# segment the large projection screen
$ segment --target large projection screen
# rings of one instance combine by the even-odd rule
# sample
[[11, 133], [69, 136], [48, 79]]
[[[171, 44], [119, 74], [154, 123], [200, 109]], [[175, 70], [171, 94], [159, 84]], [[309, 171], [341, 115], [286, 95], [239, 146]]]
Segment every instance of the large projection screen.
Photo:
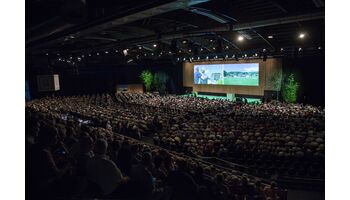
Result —
[[194, 84], [203, 84], [224, 85], [230, 85], [253, 86], [259, 86], [259, 63], [245, 63], [241, 64], [216, 64], [194, 65]]

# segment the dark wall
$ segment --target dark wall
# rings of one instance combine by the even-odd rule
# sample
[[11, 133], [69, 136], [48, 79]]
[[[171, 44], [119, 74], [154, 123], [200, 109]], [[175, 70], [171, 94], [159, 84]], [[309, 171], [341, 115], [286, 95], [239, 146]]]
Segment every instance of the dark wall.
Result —
[[37, 93], [36, 75], [41, 74], [59, 74], [60, 82], [60, 91], [55, 93], [61, 95], [92, 94], [92, 93], [115, 92], [116, 84], [133, 84], [142, 83], [139, 77], [142, 71], [147, 69], [153, 72], [164, 72], [169, 76], [169, 80], [167, 84], [167, 90], [171, 93], [179, 93], [182, 87], [182, 63], [164, 62], [159, 63], [155, 62], [151, 62], [154, 64], [148, 63], [144, 63], [129, 65], [107, 65], [89, 64], [76, 68], [64, 66], [54, 66], [46, 68], [34, 69], [36, 68], [26, 69], [26, 79], [29, 83], [31, 93], [34, 98], [49, 95], [52, 93]]
[[283, 74], [287, 75], [291, 73], [295, 74], [295, 78], [300, 84], [300, 89], [298, 98], [299, 102], [316, 105], [324, 106], [325, 102], [325, 56], [316, 56], [314, 57], [287, 58], [284, 58], [283, 63]]

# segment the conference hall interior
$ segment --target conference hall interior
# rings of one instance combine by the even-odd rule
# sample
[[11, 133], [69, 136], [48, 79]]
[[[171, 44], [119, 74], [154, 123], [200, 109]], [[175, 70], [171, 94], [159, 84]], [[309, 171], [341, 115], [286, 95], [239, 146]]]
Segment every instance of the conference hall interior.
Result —
[[95, 0], [25, 0], [25, 199], [76, 200], [255, 200], [325, 200], [325, 0]]

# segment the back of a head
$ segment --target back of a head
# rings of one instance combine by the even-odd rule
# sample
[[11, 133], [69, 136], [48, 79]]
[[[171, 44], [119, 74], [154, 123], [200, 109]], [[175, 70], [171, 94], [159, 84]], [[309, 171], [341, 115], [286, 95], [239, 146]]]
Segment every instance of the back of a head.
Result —
[[51, 125], [47, 124], [48, 123], [44, 123], [40, 126], [40, 130], [38, 134], [38, 143], [44, 146], [51, 146], [56, 144], [57, 140], [57, 135], [58, 133], [56, 128]]
[[178, 170], [183, 171], [187, 171], [188, 167], [188, 165], [187, 161], [183, 159], [179, 159], [177, 162], [178, 168]]
[[83, 153], [91, 151], [93, 147], [93, 141], [91, 137], [86, 135], [86, 136], [81, 137], [79, 141], [80, 145], [80, 148], [81, 152], [85, 152]]
[[99, 155], [105, 155], [107, 150], [108, 145], [106, 140], [102, 139], [98, 139], [97, 141], [96, 139], [95, 146], [95, 153]]
[[143, 165], [147, 166], [151, 164], [152, 162], [152, 155], [149, 153], [143, 153], [142, 156], [142, 161]]

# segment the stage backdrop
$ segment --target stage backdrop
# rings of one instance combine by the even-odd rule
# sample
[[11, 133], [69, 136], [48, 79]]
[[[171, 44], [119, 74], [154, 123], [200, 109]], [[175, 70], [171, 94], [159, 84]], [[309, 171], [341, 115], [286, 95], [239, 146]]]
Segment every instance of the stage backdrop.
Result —
[[[195, 62], [189, 63], [191, 62], [183, 62], [183, 87], [192, 87], [194, 92], [202, 92], [225, 93], [230, 93], [246, 95], [263, 96], [264, 94], [264, 90], [275, 90], [269, 83], [269, 79], [271, 75], [278, 71], [282, 70], [282, 59], [276, 58], [269, 58], [265, 62], [261, 59], [251, 59], [236, 61], [232, 60], [228, 61], [213, 61]], [[243, 63], [259, 63], [259, 86], [249, 86], [227, 85], [210, 85], [194, 84], [194, 65], [215, 64], [241, 64]]]

